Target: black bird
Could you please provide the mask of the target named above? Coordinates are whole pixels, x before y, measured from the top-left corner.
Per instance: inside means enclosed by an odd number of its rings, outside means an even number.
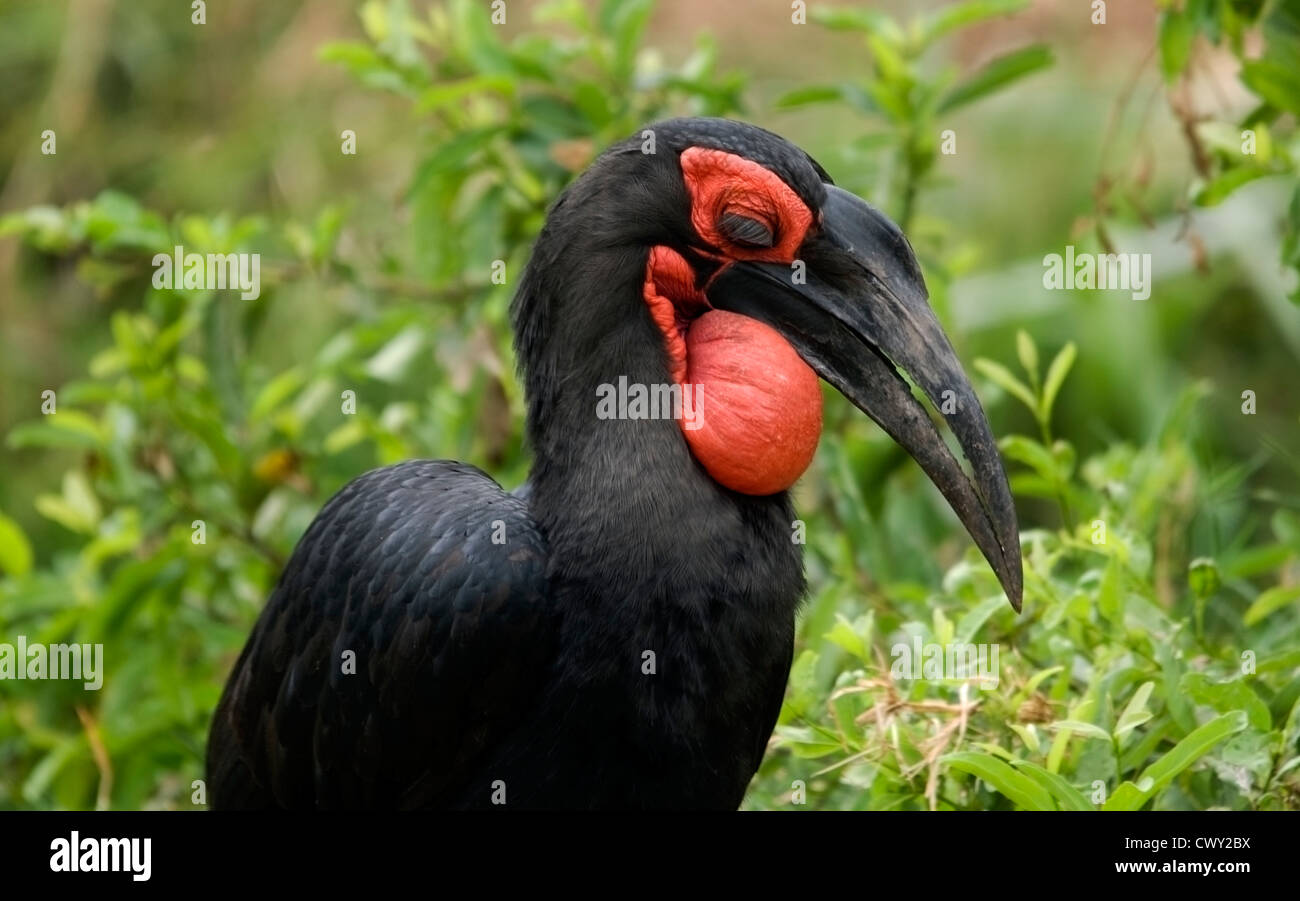
[[[213,721],[208,748],[209,792],[214,808],[736,808],[760,761],[779,711],[791,662],[795,617],[805,586],[788,489],[809,462],[820,425],[820,375],[911,453],[950,503],[1019,611],[1022,579],[1016,516],[995,441],[976,397],[932,311],[913,251],[899,228],[869,204],[838,188],[809,155],[771,132],[733,120],[676,119],[654,124],[606,152],[554,202],[512,307],[534,462],[527,485],[511,494],[474,466],[448,461],[411,461],[363,474],[331,499],[302,537],[232,672]],[[939,408],[972,466],[969,480],[897,370],[905,371]]]

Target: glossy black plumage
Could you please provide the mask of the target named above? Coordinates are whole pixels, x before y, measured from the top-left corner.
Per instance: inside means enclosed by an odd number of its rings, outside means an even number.
[[[616,573],[598,581],[552,571],[554,590],[547,590],[544,544],[523,504],[471,466],[423,460],[378,470],[353,482],[327,505],[300,543],[235,669],[216,715],[208,753],[213,807],[487,807],[500,780],[509,807],[736,806],[758,762],[780,704],[790,660],[793,608],[803,585],[784,505],[739,497],[714,509],[726,527],[710,531],[711,513],[698,511],[660,541],[642,542]],[[740,544],[753,533],[789,547],[777,569],[766,566]],[[700,563],[664,569],[643,565],[663,554],[690,556],[695,542]],[[343,674],[344,651],[356,652],[356,675]],[[614,517],[595,516],[588,527],[615,530]],[[645,650],[655,650],[655,674],[645,674]],[[494,528],[506,543],[491,544]]]
[[[606,151],[553,205],[511,307],[534,461],[526,489],[511,496],[475,468],[451,462],[409,462],[364,475],[331,500],[300,541],[231,676],[213,721],[208,750],[209,801],[216,808],[468,808],[736,808],[759,763],[780,709],[792,656],[795,614],[804,591],[802,556],[788,493],[749,497],[724,488],[693,458],[678,423],[669,419],[598,419],[594,404],[604,383],[672,384],[665,344],[641,293],[651,247],[665,245],[689,260],[702,290],[720,272],[720,253],[696,235],[678,154],[690,146],[726,150],[771,169],[820,218],[830,180],[807,154],[768,131],[728,120],[683,119],[659,123]],[[934,358],[967,405],[954,416],[964,448],[980,451],[980,485],[954,487],[962,472],[880,349],[883,342],[914,356],[925,349],[883,333],[879,317],[849,316],[845,305],[877,303],[904,311],[914,334],[943,336],[928,309],[919,271],[901,232],[862,203],[848,244],[817,225],[799,249],[821,294],[739,263],[717,280],[716,306],[749,310],[785,329],[810,365],[871,416],[909,416],[903,435],[931,478],[962,502],[958,509],[1018,605],[1020,572],[1014,511],[986,422],[945,338]],[[356,674],[342,672],[346,651],[356,654]]]
[[[553,653],[555,618],[545,584],[545,546],[522,503],[473,466],[421,460],[374,471],[352,482],[327,504],[300,542],[236,667],[216,717],[209,754],[214,806],[353,807],[414,807],[453,800],[458,779],[525,716],[540,684],[537,675]],[[446,691],[447,684],[463,685],[468,691]]]
[[[670,381],[661,338],[639,293],[649,246],[686,236],[688,208],[675,153],[690,145],[749,145],[749,154],[784,170],[794,186],[815,194],[822,180],[807,155],[767,132],[737,123],[683,120],[655,126],[660,151],[647,157],[635,137],[604,155],[554,206],[517,296],[514,313],[534,454],[528,510],[474,468],[452,463],[407,463],[365,475],[334,497],[302,538],[232,674],[213,723],[209,749],[210,799],[213,807],[490,807],[496,780],[505,783],[506,807],[737,807],[779,713],[791,658],[795,610],[804,589],[800,546],[791,540],[793,512],[786,494],[753,498],[722,489],[693,460],[675,421],[593,419],[596,385],[624,376],[649,385]],[[506,546],[490,544],[493,519],[505,519]],[[340,673],[345,648],[357,653],[357,675]]]

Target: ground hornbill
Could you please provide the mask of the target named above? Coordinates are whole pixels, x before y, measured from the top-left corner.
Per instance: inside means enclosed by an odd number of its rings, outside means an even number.
[[[208,750],[210,803],[217,808],[737,807],[762,756],[783,699],[804,579],[788,489],[810,462],[821,426],[820,375],[910,452],[948,500],[1019,610],[1022,578],[1016,518],[1006,477],[984,413],[931,309],[914,253],[898,227],[870,205],[837,187],[809,155],[770,132],[734,120],[678,119],[656,124],[604,153],[554,203],[516,295],[513,312],[534,462],[527,485],[508,493],[472,465],[442,461],[406,462],[362,475],[331,499],[302,537],[233,671],[213,721]],[[611,385],[690,387],[696,401],[655,419],[636,401],[598,414]],[[898,370],[934,400],[971,464],[969,480]]]

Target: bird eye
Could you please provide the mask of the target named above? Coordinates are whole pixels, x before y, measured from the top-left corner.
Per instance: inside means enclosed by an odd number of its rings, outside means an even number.
[[[775,243],[773,231],[765,222],[739,213],[727,212],[722,215],[717,224],[718,232],[728,240],[738,245],[757,248],[772,248]]]

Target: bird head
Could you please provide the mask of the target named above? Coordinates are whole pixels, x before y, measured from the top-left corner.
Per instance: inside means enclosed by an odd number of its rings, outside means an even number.
[[[939,489],[995,571],[1013,607],[1021,609],[1022,575],[1016,512],[994,436],[972,387],[928,302],[928,293],[912,248],[899,227],[869,203],[839,188],[808,154],[770,131],[732,120],[692,118],[658,122],[606,152],[555,202],[515,303],[517,346],[530,398],[530,430],[535,442],[544,441],[539,423],[557,408],[557,382],[565,381],[565,360],[594,359],[612,340],[629,356],[652,344],[661,373],[696,397],[691,415],[680,420],[681,436],[699,465],[724,489],[750,495],[782,494],[802,473],[812,458],[822,424],[818,377],[830,384],[904,448]],[[971,465],[969,478],[900,372],[932,400]],[[600,286],[609,303],[592,303],[592,285]],[[628,321],[642,328],[622,331]]]

